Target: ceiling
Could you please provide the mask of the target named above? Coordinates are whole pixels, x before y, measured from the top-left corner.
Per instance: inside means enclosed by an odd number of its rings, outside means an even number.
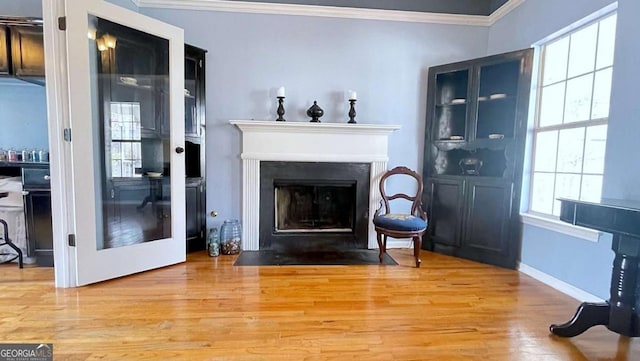
[[[501,6],[505,4],[508,0],[249,0],[250,2],[266,3],[325,6],[386,10],[408,11],[430,13],[473,15],[490,15]],[[239,1],[246,2],[247,0],[223,0],[230,2]]]

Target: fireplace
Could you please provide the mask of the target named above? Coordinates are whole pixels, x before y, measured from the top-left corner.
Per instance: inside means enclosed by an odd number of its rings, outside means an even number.
[[[268,161],[260,163],[260,249],[297,251],[312,250],[338,250],[359,248],[368,249],[368,217],[370,181],[370,165],[366,163],[300,162],[289,162]]]
[[[381,200],[378,187],[380,178],[387,169],[389,135],[400,127],[396,125],[387,125],[333,123],[285,122],[245,120],[233,120],[229,122],[242,130],[242,202],[243,250],[257,250],[267,247],[286,247],[296,243],[302,233],[309,233],[313,236],[307,244],[308,249],[324,245],[328,247],[377,248],[376,234],[371,219]],[[276,229],[275,202],[276,187],[281,197],[289,197],[293,187],[300,187],[302,198],[312,198],[328,192],[331,197],[344,195],[353,191],[340,188],[351,188],[354,182],[356,200],[353,213],[353,228],[344,226],[345,220],[332,220],[333,226],[312,227],[313,222],[320,223],[328,220],[319,213],[313,217],[321,219],[294,219],[298,224]],[[292,170],[273,175],[271,180],[265,181],[263,165],[275,163],[295,167],[310,163],[315,167],[336,167],[348,171],[359,169],[357,176],[343,174],[339,178],[332,168],[313,177],[308,177],[308,168],[292,177]],[[321,207],[344,207],[340,204]],[[272,215],[266,217],[263,210]],[[274,237],[279,240],[273,243]]]

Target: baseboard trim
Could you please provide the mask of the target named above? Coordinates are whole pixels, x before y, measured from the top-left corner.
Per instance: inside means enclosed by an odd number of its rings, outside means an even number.
[[[394,239],[388,238],[387,243],[387,249],[400,248],[413,248],[413,241],[410,239]]]
[[[563,293],[581,302],[604,302],[604,300],[598,297],[572,285],[556,278],[535,268],[523,263],[519,263],[518,268],[519,271]]]

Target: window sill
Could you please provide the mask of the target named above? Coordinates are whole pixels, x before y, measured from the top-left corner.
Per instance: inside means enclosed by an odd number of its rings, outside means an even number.
[[[521,218],[523,223],[557,232],[592,242],[597,243],[602,233],[599,231],[569,224],[558,219],[544,217],[526,213],[522,213]]]

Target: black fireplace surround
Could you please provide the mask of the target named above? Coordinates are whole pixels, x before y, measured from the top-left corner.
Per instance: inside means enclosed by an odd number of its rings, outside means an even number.
[[[370,164],[366,163],[297,162],[275,161],[261,161],[260,166],[260,191],[259,246],[260,250],[292,251],[296,252],[331,250],[368,249],[368,215],[370,180]],[[279,192],[281,201],[285,198],[285,205],[280,205],[278,215],[276,217],[276,187]],[[283,220],[285,216],[292,219]]]

